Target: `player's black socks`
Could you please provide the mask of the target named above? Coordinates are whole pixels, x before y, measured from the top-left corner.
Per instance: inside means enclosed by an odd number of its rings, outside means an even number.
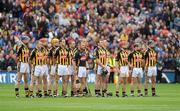
[[[29,96],[32,98],[34,98],[33,91],[29,90]]]
[[[141,90],[138,90],[138,97],[142,97],[143,95],[141,92]]]
[[[32,96],[33,95],[33,91],[30,90],[29,92],[29,96]]]
[[[67,91],[62,91],[62,96],[66,95],[67,93]]]
[[[47,91],[44,91],[44,96],[48,96],[48,95]]]
[[[87,86],[84,90],[83,88],[83,93],[86,94],[88,94]]]
[[[77,94],[81,93],[79,92],[81,91],[77,90]]]
[[[25,92],[25,97],[28,97],[29,95],[29,88],[24,88]]]
[[[146,97],[148,94],[148,89],[144,89],[145,95]]]
[[[95,90],[95,94],[100,94],[100,90]]]
[[[71,92],[71,97],[75,96],[74,95],[74,92],[72,90]]]
[[[122,97],[126,97],[126,95],[127,97],[126,92],[122,92]]]
[[[152,96],[155,96],[156,95],[155,88],[152,88]]]
[[[105,97],[105,95],[107,91],[105,88],[103,91],[102,89],[102,97]]]
[[[39,98],[42,97],[42,91],[40,90],[38,90],[38,96]]]
[[[101,96],[100,92],[101,91],[96,89],[95,91],[96,97],[97,97]]]
[[[119,94],[119,91],[116,91],[116,94]]]
[[[97,91],[96,89],[94,90],[95,92],[96,95],[98,90]]]
[[[51,95],[51,90],[48,90],[48,95]]]
[[[119,97],[119,91],[116,91],[116,97]]]
[[[134,90],[131,90],[131,96],[134,96]]]
[[[57,90],[54,90],[53,92],[53,96],[57,96]]]
[[[18,98],[19,96],[19,88],[15,88],[15,94]]]

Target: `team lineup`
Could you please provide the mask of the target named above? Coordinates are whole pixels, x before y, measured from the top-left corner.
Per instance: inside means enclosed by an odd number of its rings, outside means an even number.
[[[128,84],[127,80],[130,76],[131,80],[130,86],[130,96],[135,96],[135,92],[137,87],[137,96],[140,97],[144,96],[148,96],[148,88],[149,80],[151,80],[151,88],[152,96],[156,96],[156,83],[157,69],[156,65],[157,59],[157,54],[154,50],[154,45],[152,41],[149,41],[146,51],[141,51],[140,43],[136,43],[132,52],[128,48],[128,42],[121,43],[123,42],[119,39],[119,45],[118,49],[112,48],[108,51],[108,44],[107,40],[99,40],[99,42],[92,52],[88,49],[88,43],[86,39],[82,39],[77,43],[73,40],[60,39],[53,38],[49,44],[47,38],[43,38],[37,41],[36,48],[31,51],[28,47],[29,37],[27,36],[22,36],[18,42],[16,47],[17,57],[17,74],[15,88],[15,93],[16,97],[20,97],[19,93],[22,76],[24,80],[25,97],[55,97],[59,96],[68,97],[68,87],[70,82],[71,86],[71,97],[76,97],[89,96],[88,85],[87,80],[88,74],[90,70],[94,70],[96,74],[95,87],[95,97],[101,97],[99,96],[105,97],[112,96],[112,93],[108,91],[108,81],[110,76],[110,72],[118,73],[118,82],[116,85],[116,89],[115,96],[118,97],[120,96],[125,97],[129,96],[126,90],[127,83]],[[58,89],[60,84],[59,83],[60,78],[62,78],[62,89]],[[94,67],[92,68],[89,63],[90,60],[93,60]],[[142,83],[141,80],[145,75],[144,88]],[[144,95],[142,92],[142,87],[144,89]],[[30,81],[27,80],[30,75]],[[123,93],[119,94],[120,90]],[[119,89],[121,86],[122,90]]]

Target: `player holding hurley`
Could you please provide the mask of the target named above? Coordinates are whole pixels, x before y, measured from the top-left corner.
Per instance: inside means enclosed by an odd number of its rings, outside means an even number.
[[[122,84],[122,97],[127,97],[126,90],[127,79],[129,76],[129,66],[128,66],[129,64],[128,59],[129,53],[127,49],[128,48],[128,44],[126,43],[127,44],[122,44],[121,46],[121,41],[118,43],[120,43],[120,47],[123,47],[121,48],[120,48],[117,54],[116,61],[117,70],[119,73],[118,82],[116,88],[116,96],[119,97],[119,92],[120,84]]]
[[[60,77],[62,77],[62,96],[66,97],[68,96],[67,89],[70,75],[68,69],[68,49],[66,45],[66,40],[64,39],[62,39],[60,45],[61,46],[57,48],[55,52],[54,57],[56,58],[56,62],[58,66],[57,67],[58,71],[57,69],[56,82],[56,91],[58,91],[58,82]],[[57,96],[57,93],[56,94]]]
[[[145,96],[148,96],[148,85],[149,79],[151,79],[152,85],[152,96],[157,96],[156,93],[155,87],[156,85],[157,67],[156,68],[157,58],[157,54],[153,48],[154,46],[153,41],[149,41],[148,45],[149,47],[145,53],[145,72],[146,70],[145,79]]]
[[[134,96],[134,86],[136,83],[137,80],[138,97],[144,96],[143,95],[141,92],[141,80],[143,76],[143,68],[142,70],[143,66],[143,55],[140,51],[140,44],[137,44],[137,42],[134,46],[134,50],[129,56],[130,64],[131,64],[130,66],[132,70],[132,74],[131,87],[131,96]]]
[[[107,67],[108,61],[108,53],[106,49],[106,45],[104,41],[102,40],[100,40],[99,43],[99,45],[95,51],[95,55],[94,53],[96,59],[97,67],[96,83],[95,89],[95,93],[97,97],[101,96],[100,90],[102,87],[102,95],[103,97],[108,95],[107,92],[107,78],[108,70],[107,72],[108,66]]]
[[[83,41],[81,41],[79,45],[81,46],[79,48],[75,54],[73,62],[74,69],[79,79],[81,85],[79,91],[79,96],[82,97],[80,96],[84,96],[86,95],[86,91],[84,90],[86,87],[86,83],[87,85],[86,81],[88,72],[88,64],[89,54],[87,49],[86,48],[86,43]],[[77,94],[77,91],[75,91],[75,94]]]
[[[74,40],[70,40],[68,44],[69,44],[68,55],[68,69],[69,73],[71,76],[71,96],[73,96],[71,97],[76,96],[76,92],[75,94],[76,90],[75,83],[76,85],[75,81],[77,77],[74,73],[76,72],[74,72],[73,61],[74,57],[77,51],[77,48],[75,46],[75,41]]]
[[[16,97],[19,97],[20,81],[21,83],[22,76],[24,76],[24,83],[25,97],[28,97],[29,96],[28,79],[28,74],[30,73],[29,58],[29,51],[30,53],[28,46],[28,45],[30,38],[27,36],[21,36],[21,40],[16,41],[18,42],[17,55],[18,62],[17,63],[17,74],[15,88],[15,93]]]
[[[32,72],[31,70],[31,75],[30,90],[30,97],[34,98],[32,97],[34,97],[33,93],[35,84],[36,86],[36,91],[37,89],[36,96],[38,97],[42,97],[42,82],[44,70],[43,63],[44,54],[43,51],[43,46],[41,41],[37,41],[36,48],[32,50],[30,57],[31,66]]]
[[[50,48],[48,56],[49,60],[49,69],[50,67],[49,72],[50,70],[49,76],[48,91],[48,95],[50,96],[54,96],[52,95],[57,96],[57,91],[55,87],[56,86],[58,86],[58,83],[57,85],[55,81],[56,81],[55,77],[56,79],[56,73],[57,75],[56,68],[57,70],[56,64],[56,60],[54,56],[56,48],[58,47],[59,43],[59,39],[55,38],[53,38],[51,42],[51,48]],[[53,95],[52,93],[53,91]]]
[[[43,86],[44,96],[47,97],[48,95],[47,90],[48,86],[48,82],[47,78],[49,73],[49,61],[48,54],[49,50],[48,43],[48,39],[46,38],[41,38],[40,40],[43,46],[42,49],[43,47],[42,51],[43,55],[43,66],[42,64],[43,72],[43,79],[42,77],[43,81]]]

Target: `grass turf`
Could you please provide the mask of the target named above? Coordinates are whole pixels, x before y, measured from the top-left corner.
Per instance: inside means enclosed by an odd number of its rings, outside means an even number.
[[[21,90],[21,97],[19,98],[15,98],[14,89],[14,85],[6,84],[0,84],[0,111],[121,111],[173,111],[180,111],[180,84],[158,84],[157,87],[157,94],[161,97],[132,97],[124,98],[120,97],[120,98],[115,97],[115,94],[113,94],[113,97],[104,98],[100,97],[100,98],[93,97],[69,98],[32,98],[34,99],[29,98],[25,98],[23,94],[23,90]],[[109,84],[109,90],[115,93],[115,88],[113,84]],[[92,94],[94,95],[94,86],[92,85],[88,85],[91,89]],[[151,94],[150,92],[149,95]]]

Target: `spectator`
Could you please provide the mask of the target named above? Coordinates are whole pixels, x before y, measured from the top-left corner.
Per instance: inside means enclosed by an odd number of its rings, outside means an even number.
[[[87,38],[90,43],[91,50],[96,47],[98,39],[105,39],[109,41],[109,47],[113,46],[117,47],[117,42],[119,38],[124,39],[130,43],[129,49],[131,50],[134,43],[138,41],[143,41],[143,46],[146,46],[148,40],[152,40],[157,43],[156,50],[159,54],[160,61],[163,61],[165,68],[173,68],[168,64],[173,64],[174,66],[178,63],[174,58],[180,46],[179,21],[180,6],[179,0],[168,0],[164,1],[160,0],[92,0],[94,1],[78,0],[65,1],[57,0],[30,0],[27,3],[26,0],[0,0],[0,40],[1,58],[1,62],[7,63],[7,65],[12,65],[12,69],[16,68],[15,67],[15,62],[14,55],[12,51],[14,44],[14,37],[20,38],[19,37],[24,34],[28,35],[31,39],[29,48],[35,48],[35,41],[43,37],[47,37],[50,42],[53,37],[61,38],[65,38],[68,40],[72,38],[77,41],[82,38]],[[0,69],[5,69],[2,65]]]

